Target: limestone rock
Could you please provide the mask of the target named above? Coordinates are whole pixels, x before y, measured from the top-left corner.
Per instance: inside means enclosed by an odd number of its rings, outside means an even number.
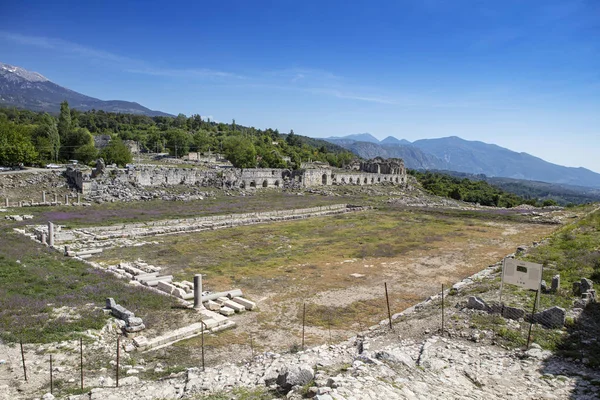
[[[487,305],[484,300],[478,297],[474,296],[469,296],[467,304],[467,308],[471,309],[480,310],[485,310],[487,309]]]
[[[538,313],[534,314],[534,321],[543,325],[549,328],[559,328],[564,326],[566,315],[566,309],[556,306],[553,307]]]
[[[307,384],[314,378],[314,374],[313,370],[310,366],[306,365],[299,365],[294,366],[288,366],[284,367],[279,374],[276,381],[277,385],[285,392],[289,392],[294,386],[303,386]]]
[[[590,279],[584,278],[582,278],[581,281],[581,289],[580,289],[582,294],[587,292],[592,289],[593,289],[593,283]]]

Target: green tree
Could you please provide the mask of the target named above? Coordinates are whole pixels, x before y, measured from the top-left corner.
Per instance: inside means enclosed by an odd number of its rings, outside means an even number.
[[[75,149],[74,154],[73,152],[73,157],[79,161],[84,164],[88,164],[94,160],[98,158],[98,152],[93,143],[89,143]]]
[[[60,107],[60,111],[58,123],[58,132],[61,139],[64,140],[68,136],[71,131],[72,124],[70,111],[69,106],[67,101],[63,101]]]
[[[61,146],[61,158],[68,160],[69,159],[76,159],[86,163],[92,160],[88,158],[94,155],[94,153],[90,147],[94,147],[94,142],[93,137],[87,129],[83,128],[75,128],[68,133],[67,136],[61,141],[65,144]],[[85,160],[77,158],[77,155],[85,156]],[[87,148],[80,150],[79,149],[87,145]]]
[[[109,144],[100,152],[100,155],[108,165],[114,163],[118,165],[123,167],[127,164],[132,162],[133,157],[129,149],[120,138],[116,138],[111,140]]]
[[[223,142],[223,151],[226,158],[237,168],[252,168],[256,166],[256,150],[252,142],[245,138],[238,136],[234,136],[227,139]]]
[[[169,153],[177,157],[180,157],[189,153],[190,137],[188,133],[183,130],[179,129],[171,129],[166,132],[167,146]]]
[[[36,160],[38,155],[31,141],[29,129],[23,125],[18,125],[8,121],[0,119],[0,165],[11,166],[18,165],[19,163],[30,164]]]
[[[40,123],[32,132],[32,141],[38,153],[41,160],[48,161],[57,161],[60,148],[60,137],[55,119],[45,112]]]

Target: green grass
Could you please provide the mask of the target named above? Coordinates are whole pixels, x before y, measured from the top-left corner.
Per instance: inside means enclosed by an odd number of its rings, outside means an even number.
[[[584,277],[600,282],[600,212],[594,212],[575,222],[564,227],[550,238],[549,243],[531,250],[528,255],[527,260],[544,264],[544,270],[543,279],[550,283],[553,276],[558,273],[561,275],[561,286],[568,291],[573,283]]]
[[[130,286],[123,281],[101,270],[95,269],[83,263],[63,256],[57,252],[49,250],[13,232],[3,230],[1,244],[5,250],[0,257],[0,324],[0,338],[11,342],[20,341],[34,343],[42,343],[58,341],[76,337],[77,333],[90,329],[100,329],[105,323],[107,318],[102,311],[107,297],[113,297],[120,304],[136,313],[152,326],[155,312],[169,311],[174,304],[169,298]],[[72,308],[66,317],[59,316],[53,317],[52,309],[64,306]]]

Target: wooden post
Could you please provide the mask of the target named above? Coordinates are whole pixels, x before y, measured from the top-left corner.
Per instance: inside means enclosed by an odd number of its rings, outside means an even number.
[[[527,343],[527,350],[529,349],[531,337],[532,328],[534,321],[534,317],[536,309],[537,302],[538,300],[539,290],[536,291],[536,296],[534,301],[532,313],[531,318],[530,328],[529,329]]]
[[[306,307],[306,303],[304,303],[303,306],[303,310],[302,329],[302,350],[306,349],[305,348],[305,325]]]
[[[50,354],[50,393],[53,394],[53,371],[52,358],[52,354]]]
[[[119,387],[119,372],[120,352],[120,336],[121,335],[117,336],[117,348],[116,367],[116,387]]]
[[[24,378],[26,382],[28,380],[27,377],[25,360],[23,347],[22,340],[20,340],[20,347],[22,358],[23,369],[24,373]]]
[[[384,284],[387,307],[389,321],[389,325],[390,329],[393,329],[392,322],[390,306],[389,301],[387,286],[387,285],[386,281]]]
[[[80,338],[80,363],[81,381],[81,388],[83,391],[84,385],[83,366],[83,351],[82,338]]]

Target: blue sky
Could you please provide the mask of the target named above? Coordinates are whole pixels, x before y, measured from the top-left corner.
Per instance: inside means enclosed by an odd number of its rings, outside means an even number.
[[[567,166],[584,166],[600,173],[600,2],[596,0],[513,0],[491,1],[478,0],[350,1],[280,1],[164,2],[101,1],[13,2],[3,4],[0,19],[0,61],[39,72],[60,85],[97,98],[137,101],[147,107],[171,113],[198,114],[219,120],[263,128],[270,127],[314,137],[323,137],[368,132],[381,139],[389,135],[412,140],[456,135],[469,140],[479,140],[521,151]]]

